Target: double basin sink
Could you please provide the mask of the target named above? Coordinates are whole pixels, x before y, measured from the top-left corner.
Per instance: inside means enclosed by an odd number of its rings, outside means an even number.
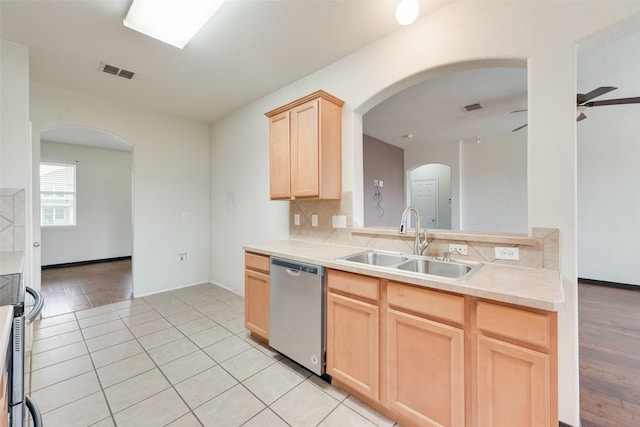
[[[429,257],[405,254],[372,250],[338,258],[340,260],[374,266],[428,275],[451,278],[459,280],[463,280],[468,279],[482,265],[477,263],[471,264],[448,261],[444,261]]]

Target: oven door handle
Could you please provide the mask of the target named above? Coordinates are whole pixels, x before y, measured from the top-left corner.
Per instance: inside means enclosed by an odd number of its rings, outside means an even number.
[[[35,302],[33,307],[31,311],[25,316],[25,320],[27,324],[33,322],[40,314],[42,310],[44,304],[44,300],[41,295],[36,289],[26,286],[25,288],[26,292],[33,296]]]
[[[42,418],[41,413],[38,407],[35,403],[29,396],[25,396],[25,404],[31,415],[34,427],[42,427]]]

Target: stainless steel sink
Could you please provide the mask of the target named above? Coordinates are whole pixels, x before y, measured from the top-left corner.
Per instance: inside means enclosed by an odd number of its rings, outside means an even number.
[[[373,250],[337,258],[339,260],[396,270],[427,275],[451,278],[459,280],[467,279],[480,268],[482,264],[474,263],[464,263],[444,261],[422,256]]]
[[[408,260],[408,257],[400,254],[389,253],[373,251],[371,251],[340,258],[346,261],[356,262],[366,264],[378,266],[384,266],[388,267],[397,265]]]
[[[398,269],[408,271],[434,275],[452,278],[461,278],[471,271],[472,267],[468,265],[454,262],[447,262],[430,259],[412,259],[397,266]]]

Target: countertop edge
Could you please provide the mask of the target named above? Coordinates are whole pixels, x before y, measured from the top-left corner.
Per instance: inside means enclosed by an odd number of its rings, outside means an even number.
[[[543,310],[556,312],[565,310],[565,301],[562,280],[559,271],[510,266],[500,264],[486,263],[471,277],[464,281],[435,276],[425,277],[421,274],[408,272],[338,260],[337,258],[373,249],[368,247],[348,246],[289,239],[262,243],[243,245],[244,250],[264,255],[281,257],[322,266],[328,268],[360,274],[368,275],[434,289],[466,295]],[[530,291],[532,283],[536,285],[542,296]]]

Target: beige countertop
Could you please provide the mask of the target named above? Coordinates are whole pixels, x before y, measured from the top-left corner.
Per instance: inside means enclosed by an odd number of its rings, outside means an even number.
[[[23,267],[24,251],[2,251],[0,254],[0,275],[10,275],[15,274],[22,273]]]
[[[282,240],[256,244],[248,244],[244,246],[245,250],[266,255],[286,258],[301,262],[316,264],[329,268],[383,278],[446,291],[551,311],[564,311],[565,303],[561,277],[558,271],[511,266],[500,264],[485,263],[472,276],[465,280],[460,280],[350,262],[336,259],[341,257],[373,249],[364,247],[336,245],[297,240]],[[457,259],[462,261],[463,256]]]

